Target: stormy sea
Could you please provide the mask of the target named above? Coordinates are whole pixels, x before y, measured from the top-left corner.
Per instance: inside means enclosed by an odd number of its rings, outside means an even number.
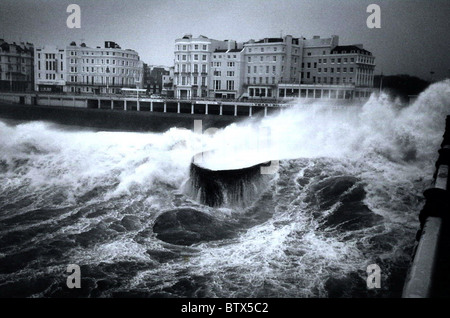
[[[432,85],[411,104],[404,104],[383,93],[374,95],[362,105],[343,106],[319,103],[297,104],[281,113],[255,121],[238,123],[207,133],[174,128],[163,133],[106,131],[58,125],[50,122],[0,120],[0,297],[124,297],[275,298],[400,297],[418,229],[418,214],[424,202],[423,191],[430,186],[445,125],[445,118],[450,112],[450,80]],[[195,155],[210,150],[217,151],[205,164],[212,170],[237,169],[272,160],[275,168],[257,185],[250,179],[240,191],[241,201],[224,200],[219,205],[208,205],[198,198],[192,178],[191,163]],[[367,267],[375,263],[381,268],[381,289],[367,289]],[[66,284],[69,264],[79,264],[81,272],[81,289],[69,289]]]

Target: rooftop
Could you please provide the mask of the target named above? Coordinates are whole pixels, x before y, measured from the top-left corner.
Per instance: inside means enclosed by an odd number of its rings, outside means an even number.
[[[362,45],[346,45],[342,46],[337,46],[331,50],[331,54],[344,54],[357,53],[367,55],[372,55],[372,53],[364,49],[363,49]]]

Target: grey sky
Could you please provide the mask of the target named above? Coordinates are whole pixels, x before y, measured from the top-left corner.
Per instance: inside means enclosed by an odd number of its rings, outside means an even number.
[[[405,73],[430,79],[430,72],[434,70],[433,80],[450,76],[450,39],[448,35],[450,23],[450,0],[172,0],[0,0],[0,37],[8,41],[28,41],[38,46],[46,44],[64,46],[73,41],[79,43],[81,38],[89,47],[102,46],[105,40],[116,41],[123,48],[131,48],[138,52],[145,63],[152,64],[173,65],[174,40],[189,32],[195,36],[201,34],[218,40],[231,39],[244,41],[289,34],[309,38],[316,34],[324,37],[334,34],[339,35],[341,44],[361,43],[376,56],[376,73],[393,74]],[[67,29],[66,24],[66,7],[72,3],[79,4],[82,12],[81,29]],[[366,8],[371,2],[381,6],[381,29],[369,29],[366,25]]]

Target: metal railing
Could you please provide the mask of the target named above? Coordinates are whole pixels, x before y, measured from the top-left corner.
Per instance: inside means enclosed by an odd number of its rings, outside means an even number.
[[[447,253],[450,251],[443,251],[439,249],[443,239],[449,241],[450,237],[443,237],[442,234],[449,223],[444,223],[444,219],[449,217],[450,211],[448,184],[448,177],[450,162],[450,116],[446,117],[446,128],[438,159],[436,163],[433,186],[425,191],[424,195],[426,202],[419,216],[420,224],[420,228],[417,234],[417,242],[414,253],[413,258],[404,286],[402,298],[428,298],[433,297],[433,290],[437,282],[436,271],[441,253]]]

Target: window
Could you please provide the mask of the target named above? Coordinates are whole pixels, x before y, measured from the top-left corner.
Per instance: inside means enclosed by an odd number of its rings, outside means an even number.
[[[230,77],[234,76],[235,74],[235,72],[233,71],[227,71],[227,76]]]
[[[311,63],[309,61],[307,64],[307,68],[311,68]]]
[[[314,62],[314,68],[317,68],[317,62]]]
[[[354,72],[354,68],[352,66],[350,69],[351,74],[352,73]]]
[[[341,63],[341,58],[338,58],[337,62],[340,63]]]
[[[276,61],[277,59],[277,57],[275,56],[273,56],[273,61]]]
[[[207,50],[207,45],[203,45],[203,50]]]
[[[185,61],[187,60],[186,55],[182,55],[182,60]]]
[[[207,60],[207,55],[202,55],[202,60],[205,61]]]
[[[198,54],[195,54],[194,57],[194,61],[198,61]]]
[[[248,72],[250,75],[251,71],[251,66],[248,66]]]
[[[276,71],[276,66],[273,66],[272,68],[272,72],[275,73]]]
[[[248,52],[251,53],[252,52],[252,48],[248,48]]]
[[[254,66],[254,73],[257,73],[257,66]]]
[[[251,57],[248,57],[248,62],[251,62]]]
[[[323,59],[323,63],[327,63],[327,59]]]
[[[307,55],[310,56],[311,56],[311,52],[308,52]]]
[[[221,81],[219,80],[214,80],[213,82],[213,86],[215,90],[220,90],[221,88]]]
[[[235,66],[235,62],[227,62],[227,66],[230,67],[234,67]]]
[[[234,90],[234,81],[230,80],[229,79],[226,83],[227,87],[227,90],[232,91],[230,90]]]
[[[320,73],[321,72],[321,68],[318,68],[318,72]]]
[[[274,47],[274,52],[278,51],[277,50],[277,47]]]
[[[307,79],[311,78],[310,77],[310,72],[307,72]]]
[[[263,56],[260,56],[260,61],[262,62],[264,58]]]
[[[197,50],[198,50],[198,45],[196,45],[198,44],[194,45],[194,49]]]
[[[207,72],[206,68],[206,64],[202,64],[202,73],[206,73]]]
[[[335,63],[335,59],[333,57],[331,60],[331,63]]]
[[[269,73],[269,66],[266,66],[266,73]]]

